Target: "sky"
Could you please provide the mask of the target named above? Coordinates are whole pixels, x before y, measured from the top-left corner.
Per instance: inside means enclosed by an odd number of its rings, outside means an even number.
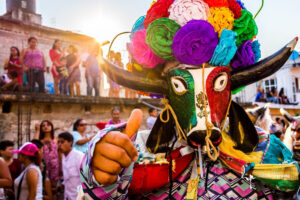
[[[150,5],[153,0],[65,0],[37,0],[37,13],[42,14],[42,21],[43,25],[71,31],[78,32],[89,35],[95,38],[100,42],[110,40],[117,34],[124,31],[130,31],[136,19],[145,14]],[[256,20],[259,32],[257,37],[261,44],[262,53],[263,57],[268,56],[279,49],[295,37],[300,35],[300,0],[265,0],[264,8],[261,13],[257,16]],[[255,15],[261,4],[261,0],[243,0],[247,9]],[[112,49],[126,50],[126,42],[127,36],[123,36],[116,43]],[[6,0],[0,0],[0,15],[5,13]],[[300,49],[300,44],[296,49]]]

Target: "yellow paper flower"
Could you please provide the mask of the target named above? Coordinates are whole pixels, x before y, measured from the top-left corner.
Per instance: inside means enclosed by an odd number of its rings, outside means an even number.
[[[210,8],[210,17],[208,18],[208,22],[214,27],[215,31],[219,33],[219,37],[220,37],[223,30],[224,29],[232,30],[233,28],[234,19],[234,15],[232,11],[227,7],[212,7],[214,8]]]

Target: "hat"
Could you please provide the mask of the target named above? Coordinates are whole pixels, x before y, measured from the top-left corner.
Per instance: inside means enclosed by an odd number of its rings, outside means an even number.
[[[27,142],[23,144],[18,150],[14,150],[13,153],[21,153],[28,156],[35,156],[35,153],[38,152],[38,147],[34,144],[30,142]]]

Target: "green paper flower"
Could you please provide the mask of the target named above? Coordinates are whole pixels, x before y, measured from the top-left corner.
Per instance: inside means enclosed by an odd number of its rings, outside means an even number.
[[[234,25],[233,32],[234,30],[237,34],[237,38],[236,45],[239,46],[244,42],[248,40],[252,40],[254,36],[256,36],[258,32],[258,29],[256,23],[253,18],[253,16],[250,12],[246,10],[242,10],[242,14],[240,18],[235,20]]]
[[[173,42],[173,38],[176,33],[181,27],[180,25],[179,25],[174,21],[167,18],[160,18],[151,23],[148,27],[147,30],[146,38],[146,42],[150,47],[154,54],[165,60],[170,60],[174,59],[174,57],[171,46]]]

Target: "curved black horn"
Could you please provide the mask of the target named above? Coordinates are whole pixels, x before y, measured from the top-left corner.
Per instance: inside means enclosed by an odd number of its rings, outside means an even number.
[[[144,77],[135,75],[111,63],[105,59],[103,57],[103,61],[100,65],[105,74],[112,80],[117,83],[128,88],[129,88],[140,91],[161,94],[168,94],[168,88],[167,81],[162,79],[158,79],[154,80],[152,79],[148,79]]]
[[[296,45],[298,40],[298,37],[297,37],[280,50],[272,55],[251,66],[243,70],[239,71],[234,71],[232,72],[231,81],[231,90],[234,90],[247,85],[254,83],[271,75],[281,68],[283,66],[290,56]]]

